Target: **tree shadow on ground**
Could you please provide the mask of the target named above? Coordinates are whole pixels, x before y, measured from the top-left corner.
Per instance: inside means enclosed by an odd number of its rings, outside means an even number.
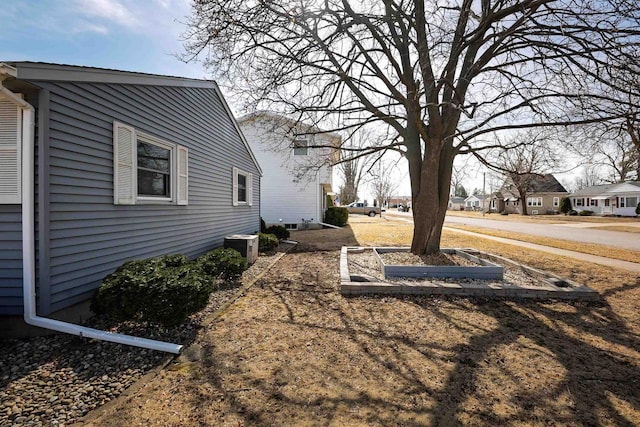
[[[258,286],[261,300],[274,301],[272,309],[280,314],[256,319],[256,327],[279,331],[292,347],[269,361],[260,376],[245,361],[251,354],[238,355],[217,348],[206,357],[211,368],[205,375],[216,387],[229,378],[250,388],[260,399],[229,392],[226,397],[230,409],[241,415],[248,425],[271,425],[275,422],[318,422],[322,424],[357,422],[373,424],[435,425],[468,424],[503,425],[522,423],[580,425],[610,424],[633,425],[640,410],[640,372],[638,368],[640,341],[637,333],[605,300],[597,303],[419,297],[405,298],[374,297],[344,298],[338,294],[337,277],[327,279],[328,272],[318,272],[292,254],[286,277],[271,273]],[[410,312],[423,321],[417,330],[402,324],[403,314]],[[326,259],[327,271],[334,269],[338,257],[331,252],[313,254]],[[299,375],[306,375],[307,390],[293,391],[292,384]],[[638,286],[624,285],[611,292],[617,295],[635,293]],[[214,359],[225,360],[236,368],[221,368]],[[434,328],[443,330],[438,340],[429,340]],[[314,351],[316,340],[329,342]]]

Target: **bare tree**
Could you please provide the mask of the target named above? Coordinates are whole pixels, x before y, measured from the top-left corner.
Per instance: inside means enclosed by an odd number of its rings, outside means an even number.
[[[550,178],[546,177],[547,173],[556,166],[558,157],[553,148],[552,139],[544,132],[537,130],[531,130],[522,134],[512,137],[512,142],[503,144],[505,148],[524,140],[525,144],[517,150],[501,149],[493,163],[493,168],[502,172],[505,177],[504,189],[518,195],[522,204],[522,215],[528,215],[527,204],[527,195],[531,192],[537,190],[541,183]]]
[[[467,197],[468,195],[466,190],[463,185],[464,180],[468,179],[468,175],[466,165],[458,166],[454,164],[452,167],[451,188],[450,193],[451,194],[458,197]]]
[[[573,187],[574,187],[576,191],[579,190],[596,185],[602,184],[604,181],[600,173],[598,165],[584,165],[582,171],[582,173],[575,179]]]
[[[372,192],[375,200],[378,202],[378,206],[382,207],[396,191],[399,185],[398,179],[393,176],[397,168],[396,164],[391,162],[381,160],[370,172],[372,178],[370,183]]]
[[[378,159],[373,157],[373,155],[363,155],[367,146],[373,145],[372,142],[375,137],[370,129],[360,128],[343,146],[340,153],[340,160],[338,167],[343,179],[343,183],[340,188],[340,196],[341,204],[345,205],[358,200],[358,193],[360,186],[368,172],[373,165]]]
[[[459,154],[479,154],[497,144],[490,136],[506,129],[557,126],[610,120],[621,116],[603,111],[585,116],[585,107],[605,99],[625,104],[619,95],[628,89],[618,85],[613,92],[604,89],[617,83],[607,78],[607,73],[627,71],[638,62],[640,9],[630,0],[579,1],[575,0],[388,0],[376,1],[320,0],[199,0],[194,2],[186,46],[191,58],[199,56],[219,80],[248,107],[270,109],[322,125],[324,129],[349,133],[373,123],[384,123],[391,131],[386,145],[363,147],[364,155],[385,150],[401,151],[408,163],[413,203],[414,234],[411,249],[414,254],[438,252],[449,192],[453,160]]]

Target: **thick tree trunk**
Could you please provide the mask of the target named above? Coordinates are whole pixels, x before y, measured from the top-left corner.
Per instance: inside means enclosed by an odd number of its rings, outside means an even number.
[[[432,141],[425,153],[425,157],[420,163],[420,175],[411,173],[412,185],[414,231],[411,248],[411,252],[415,254],[431,254],[439,251],[443,225],[448,202],[453,160],[453,155],[449,146],[440,141]],[[411,172],[411,159],[409,159],[410,165]]]

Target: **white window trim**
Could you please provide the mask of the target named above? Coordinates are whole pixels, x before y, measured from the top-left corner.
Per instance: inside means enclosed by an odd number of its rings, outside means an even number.
[[[530,207],[542,207],[542,197],[528,197],[527,200],[527,206]]]
[[[253,174],[240,169],[236,167],[232,167],[232,206],[253,206]],[[246,201],[242,201],[238,200],[238,175],[242,175],[246,177],[246,192],[245,190]]]
[[[136,185],[136,195],[137,201],[141,201],[146,203],[151,202],[165,202],[174,203],[176,200],[177,168],[176,164],[177,160],[177,145],[169,143],[142,132],[136,132],[136,136],[135,140],[136,146],[136,156],[135,167],[136,177],[138,172],[137,155],[137,145],[138,141],[144,142],[170,151],[170,197],[159,197],[148,195],[139,195],[138,190]]]
[[[559,197],[553,197],[553,207],[559,207],[559,203],[560,199]]]
[[[114,205],[133,205],[137,204],[146,205],[158,204],[165,205],[173,204],[182,205],[188,205],[188,150],[184,147],[177,144],[171,143],[146,133],[138,131],[134,128],[125,124],[114,121]],[[157,197],[146,195],[139,195],[137,181],[138,172],[137,151],[138,141],[154,145],[170,151],[170,197]],[[124,143],[118,141],[118,131],[121,127],[131,133],[132,141],[123,141],[130,144],[132,164],[122,164],[119,160],[119,150],[124,149],[120,145]],[[130,180],[123,183],[119,180],[122,168],[131,167],[132,169]],[[187,170],[178,170],[178,151],[184,152],[186,157],[185,165]],[[128,187],[132,195],[131,199],[119,197],[119,189],[122,184]],[[181,177],[186,179],[184,194],[179,194],[179,185]]]

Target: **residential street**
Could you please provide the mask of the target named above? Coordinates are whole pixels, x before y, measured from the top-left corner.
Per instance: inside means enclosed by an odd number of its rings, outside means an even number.
[[[537,224],[529,222],[506,221],[487,219],[452,216],[447,216],[445,220],[445,224],[461,224],[492,229],[530,234],[531,235],[562,239],[572,241],[606,245],[626,249],[640,251],[640,236],[636,233],[628,233],[616,231],[600,230],[593,228],[584,228],[576,227],[576,224]],[[386,215],[395,215],[411,219],[411,213],[391,212],[387,212]]]

